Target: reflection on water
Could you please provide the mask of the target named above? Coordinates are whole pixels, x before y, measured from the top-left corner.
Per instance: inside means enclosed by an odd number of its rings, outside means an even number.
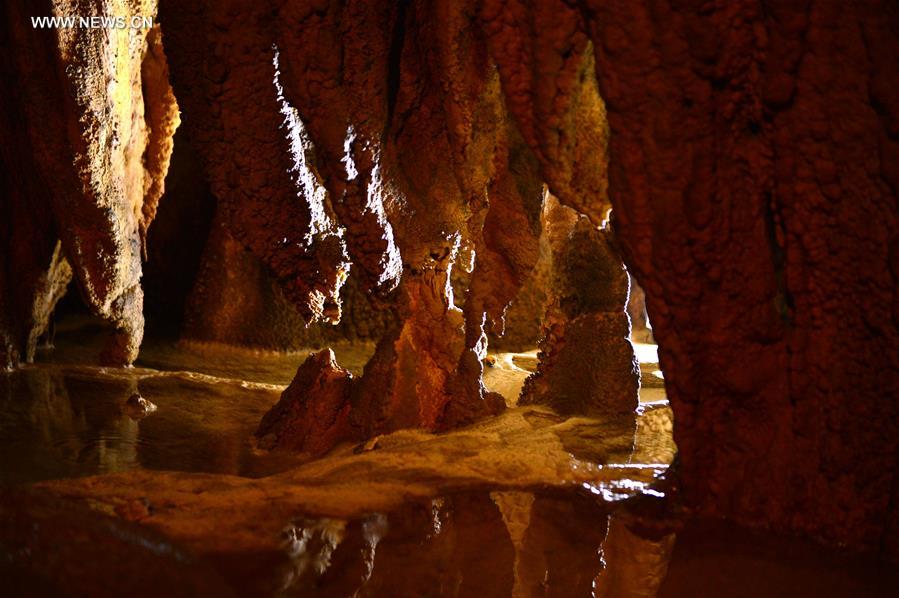
[[[482,490],[451,493],[433,498],[411,500],[394,509],[340,518],[296,513],[272,528],[249,517],[236,528],[199,526],[184,538],[174,540],[154,529],[152,513],[138,525],[65,498],[28,489],[0,490],[0,578],[8,595],[167,596],[171,595],[365,597],[662,598],[772,598],[896,596],[899,576],[890,565],[771,533],[749,532],[720,524],[679,522],[661,515],[653,506],[609,504],[593,496],[571,490],[536,488],[498,491]]]
[[[278,389],[252,388],[227,382],[217,383],[138,369],[106,371],[101,368],[48,366],[37,365],[0,376],[0,482],[23,482],[124,471],[137,468],[170,469],[251,475],[265,472],[258,469],[261,459],[254,454],[250,439],[259,419],[277,399]],[[129,416],[128,399],[137,393],[157,405],[159,410],[138,421]]]
[[[782,537],[682,522],[657,482],[676,453],[662,380],[646,377],[636,427],[582,418],[563,418],[544,408],[517,408],[462,430],[437,435],[411,429],[379,437],[359,446],[344,446],[314,463],[289,455],[259,453],[252,447],[253,430],[295,372],[302,355],[261,354],[204,346],[146,344],[134,369],[109,369],[89,365],[100,348],[93,335],[77,330],[40,364],[0,375],[0,581],[11,595],[226,595],[358,597],[526,597],[863,596],[899,595],[897,574],[878,563]],[[530,354],[497,355],[486,383],[512,397],[533,364]],[[336,347],[341,363],[358,372],[372,351],[370,345]],[[119,472],[125,474],[3,489],[1,485]],[[126,403],[137,394],[159,407],[140,419]],[[170,471],[232,475],[187,475]]]
[[[284,528],[281,550],[265,557],[229,558],[225,577],[244,593],[278,594],[285,596],[476,596],[480,597],[589,596],[603,575],[612,575],[623,589],[628,589],[628,579],[639,580],[640,589],[654,592],[665,570],[652,559],[646,559],[647,575],[632,579],[633,570],[615,572],[616,567],[631,566],[631,560],[604,558],[603,546],[611,516],[602,503],[575,493],[516,491],[492,492],[483,491],[454,494],[408,504],[393,512],[369,514],[355,519],[297,517]],[[246,574],[237,563],[268,560],[270,580]],[[671,542],[667,540],[646,546],[659,554],[661,546],[670,551]],[[264,568],[257,563],[252,569],[259,572]]]
[[[464,492],[410,503],[390,513],[375,513],[349,519],[296,517],[283,529],[280,548],[265,554],[238,554],[214,556],[213,564],[241,595],[349,597],[561,597],[632,598],[831,597],[894,596],[899,588],[899,574],[887,564],[817,546],[810,542],[769,533],[748,532],[720,524],[686,524],[638,516],[627,508],[612,510],[608,504],[578,493],[542,490]]]
[[[148,340],[134,368],[107,368],[91,365],[103,344],[103,331],[88,321],[61,325],[55,349],[42,351],[37,364],[0,375],[0,483],[21,483],[141,469],[220,473],[255,477],[280,471],[299,462],[297,457],[278,453],[265,455],[255,450],[252,439],[259,421],[292,378],[306,354],[256,352],[212,345],[175,344]],[[646,403],[637,426],[637,452],[630,457],[632,442],[616,438],[634,435],[632,421],[619,431],[609,422],[583,420],[566,428],[565,419],[549,412],[531,411],[522,414],[529,422],[524,434],[552,424],[561,432],[550,437],[574,457],[589,462],[669,463],[674,454],[670,413],[666,402]],[[504,354],[489,371],[485,381],[492,389],[504,391],[511,404],[528,372],[514,364],[529,354]],[[372,345],[345,343],[334,348],[342,364],[358,373],[371,354]],[[159,408],[141,419],[126,401],[138,395]],[[383,438],[374,441],[380,448],[393,440]],[[404,433],[396,435],[403,443]]]
[[[182,342],[175,343],[160,339],[148,338],[143,341],[135,367],[161,371],[203,374],[217,378],[285,386],[293,379],[297,368],[305,359],[308,351],[282,352],[248,349],[212,343]],[[107,337],[103,326],[91,318],[69,317],[58,324],[54,348],[39,351],[36,361],[63,365],[95,365]],[[374,344],[362,342],[340,342],[331,345],[340,364],[354,374],[361,374],[362,368],[374,351]]]

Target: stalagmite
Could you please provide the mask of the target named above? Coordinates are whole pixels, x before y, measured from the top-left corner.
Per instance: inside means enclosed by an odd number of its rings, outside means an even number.
[[[598,229],[585,217],[559,204],[553,196],[547,196],[543,217],[553,257],[550,300],[544,320],[537,372],[526,381],[520,404],[547,404],[564,414],[599,416],[608,420],[633,421],[638,399],[639,369],[629,338],[630,332],[629,319],[624,310],[628,294],[628,275],[611,241],[611,231]]]

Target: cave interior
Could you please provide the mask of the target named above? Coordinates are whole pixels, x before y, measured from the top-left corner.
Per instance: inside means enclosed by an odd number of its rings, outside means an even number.
[[[694,596],[899,596],[899,64],[899,4],[890,0],[576,0],[5,0],[0,10],[0,572],[13,595],[492,596],[690,597]]]

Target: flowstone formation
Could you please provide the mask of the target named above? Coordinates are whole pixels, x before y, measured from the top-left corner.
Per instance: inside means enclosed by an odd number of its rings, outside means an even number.
[[[610,421],[633,421],[633,414],[638,405],[639,368],[630,340],[630,321],[623,308],[628,298],[628,275],[611,240],[611,231],[594,227],[586,217],[560,204],[550,195],[544,208],[544,225],[552,252],[551,297],[546,309],[537,370],[525,383],[519,404],[546,404],[565,415],[591,415]]]
[[[32,2],[11,1],[3,7],[3,136],[22,145],[3,144],[3,192],[0,196],[0,246],[8,258],[0,276],[0,360],[5,367],[33,359],[37,338],[46,328],[54,306],[73,276],[85,303],[113,329],[101,359],[110,364],[129,364],[136,358],[143,334],[141,259],[146,233],[164,189],[164,179],[172,149],[171,138],[179,121],[176,103],[171,91],[159,29],[114,29],[102,36],[87,28],[40,29],[31,27]],[[155,0],[137,2],[113,1],[105,8],[112,15],[153,17],[157,9]],[[55,0],[49,8],[59,15],[89,15],[97,12],[90,2]]]
[[[287,424],[268,417],[257,434],[283,444],[319,452],[341,439],[366,437],[404,427],[442,430],[502,410],[504,401],[485,390],[481,378],[487,331],[501,333],[505,308],[532,271],[539,255],[540,211],[544,181],[560,186],[558,193],[599,219],[609,209],[605,195],[605,130],[588,41],[580,34],[562,82],[573,99],[554,105],[548,97],[536,115],[508,100],[516,66],[498,70],[491,52],[503,46],[502,31],[472,2],[355,2],[310,6],[287,2],[277,11],[240,2],[184,4],[163,2],[161,17],[172,47],[172,79],[183,109],[190,141],[203,159],[225,228],[263,262],[307,321],[339,319],[341,306],[340,291],[347,277],[393,311],[392,323],[360,379],[350,381],[324,352],[304,364],[298,374],[336,387],[313,394],[297,384],[286,392],[277,411],[283,418],[328,411],[343,425]],[[450,282],[462,254],[474,256],[470,286],[459,309]],[[583,135],[560,137],[543,124],[544,118],[583,128]],[[302,429],[292,441],[272,429]],[[536,76],[543,71],[532,56],[527,66]],[[552,152],[543,151],[540,142],[552,136]],[[292,400],[311,404],[296,410],[286,407]]]

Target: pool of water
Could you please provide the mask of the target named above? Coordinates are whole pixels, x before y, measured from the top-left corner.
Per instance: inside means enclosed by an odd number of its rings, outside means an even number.
[[[62,331],[55,349],[42,351],[36,364],[0,375],[0,580],[9,595],[157,595],[547,597],[899,596],[897,570],[873,558],[821,547],[808,541],[686,518],[662,478],[675,454],[670,415],[652,346],[640,347],[645,382],[637,425],[558,416],[547,409],[514,407],[516,391],[537,361],[533,353],[495,355],[485,373],[486,385],[504,394],[512,409],[497,417],[446,435],[404,430],[355,446],[342,446],[321,460],[256,450],[252,436],[263,414],[276,402],[307,353],[279,354],[209,346],[147,341],[134,368],[103,368],[92,365],[100,346],[97,330],[82,326]],[[334,346],[339,362],[358,375],[374,348],[370,345]],[[125,403],[135,392],[159,407],[145,418],[132,419]]]
[[[248,384],[206,376],[175,374],[139,369],[117,371],[85,366],[57,366],[37,365],[0,377],[0,481],[15,483],[125,471],[137,468],[200,471],[241,475],[256,475],[254,468],[261,461],[254,453],[250,440],[258,422],[279,396],[278,387],[259,383]],[[124,408],[126,400],[135,392],[159,406],[157,412],[140,420],[131,419]]]
[[[719,523],[677,523],[655,508],[630,505],[614,506],[587,493],[554,489],[471,490],[406,501],[394,508],[338,517],[299,510],[259,525],[258,520],[207,527],[202,517],[195,525],[203,530],[192,539],[158,531],[150,516],[138,525],[121,514],[113,517],[60,497],[23,490],[0,491],[0,573],[7,595],[54,596],[71,593],[95,596],[182,596],[451,597],[747,598],[882,597],[898,595],[899,573],[889,564],[770,532],[752,532]]]
[[[140,469],[194,471],[258,477],[282,469],[297,461],[284,454],[264,455],[253,448],[253,434],[264,413],[274,404],[309,352],[281,353],[246,350],[221,346],[148,340],[133,368],[107,368],[94,365],[103,341],[102,329],[85,319],[61,325],[55,348],[39,350],[36,363],[11,372],[0,372],[0,483],[20,483]],[[375,347],[370,344],[338,344],[334,348],[343,366],[358,375]],[[124,404],[135,392],[159,407],[153,414],[137,421],[129,416]]]
[[[302,457],[278,452],[266,453],[256,449],[253,434],[264,413],[273,406],[311,350],[288,353],[256,351],[209,344],[177,343],[148,339],[134,368],[107,368],[94,365],[103,343],[103,330],[86,319],[61,324],[54,348],[40,350],[35,363],[11,372],[0,372],[0,483],[23,483],[143,469],[211,473],[261,477],[304,462]],[[670,416],[661,386],[647,378],[654,388],[644,388],[646,414],[638,422],[638,462],[669,463],[674,454]],[[524,380],[536,364],[536,353],[498,354],[484,373],[487,387],[504,395],[512,407]],[[601,422],[583,422],[579,430],[559,436],[561,441],[575,456],[591,461],[633,461],[632,446],[626,442],[610,457],[607,444],[595,438],[610,435]],[[372,343],[346,343],[333,346],[339,363],[358,376],[374,350]],[[154,413],[138,421],[130,416],[125,402],[136,393],[159,407]],[[559,422],[552,414],[532,413],[527,417]]]

